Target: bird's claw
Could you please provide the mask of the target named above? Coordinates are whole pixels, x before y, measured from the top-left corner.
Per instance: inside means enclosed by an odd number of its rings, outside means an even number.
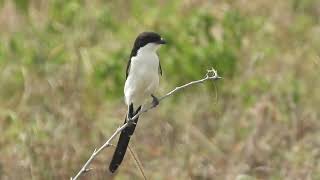
[[[138,124],[134,121],[135,120],[130,119],[128,121],[129,126],[134,125]]]
[[[152,103],[155,108],[157,105],[159,105],[159,99],[155,96],[152,94],[151,95],[152,99]]]

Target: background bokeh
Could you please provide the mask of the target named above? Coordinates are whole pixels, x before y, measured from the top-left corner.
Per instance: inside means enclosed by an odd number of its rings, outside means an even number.
[[[163,70],[163,75],[158,95],[164,94],[176,86],[203,77],[207,68],[214,67],[223,76],[222,80],[192,87],[165,101],[156,109],[143,115],[132,139],[132,144],[143,165],[148,179],[186,180],[221,179],[233,180],[268,179],[302,180],[320,179],[320,70],[320,0],[174,0],[120,0],[114,1],[92,0],[0,0],[0,179],[68,179],[77,172],[95,148],[101,145],[123,121],[126,108],[122,98],[126,65],[134,39],[141,31],[157,31],[169,42],[159,52]],[[114,148],[108,148],[91,164],[93,169],[81,179],[141,179],[141,175],[128,152],[117,174],[111,176],[106,170]]]

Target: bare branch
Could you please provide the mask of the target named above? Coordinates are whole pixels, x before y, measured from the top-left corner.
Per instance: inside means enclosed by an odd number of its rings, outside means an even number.
[[[110,146],[112,146],[111,141],[123,130],[134,123],[134,120],[138,118],[139,116],[148,111],[151,109],[156,107],[157,106],[152,103],[150,103],[150,104],[144,107],[140,112],[130,119],[129,119],[127,123],[124,124],[115,131],[112,135],[99,149],[95,149],[93,153],[80,170],[73,178],[71,176],[71,180],[76,180],[83,174],[91,170],[92,169],[88,167],[94,158],[104,149]],[[185,88],[189,87],[193,85],[202,83],[209,80],[218,80],[222,78],[218,75],[216,70],[212,68],[213,69],[208,70],[204,78],[199,80],[193,81],[190,82],[181,86],[177,87],[163,96],[159,98],[159,102],[160,102],[172,95]]]

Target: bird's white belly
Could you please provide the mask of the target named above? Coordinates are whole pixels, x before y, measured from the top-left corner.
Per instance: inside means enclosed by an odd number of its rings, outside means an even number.
[[[137,107],[144,104],[147,99],[151,98],[151,94],[155,92],[159,85],[159,75],[158,71],[159,61],[157,57],[156,57],[150,56],[152,57],[148,57],[137,59],[132,60],[129,75],[126,81],[124,90],[125,96],[125,100],[127,105],[133,103],[135,107]]]

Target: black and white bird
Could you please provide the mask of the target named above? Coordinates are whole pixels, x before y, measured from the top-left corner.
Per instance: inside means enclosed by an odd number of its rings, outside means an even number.
[[[159,34],[153,32],[144,32],[139,34],[134,43],[129,60],[127,65],[126,72],[126,80],[124,88],[125,102],[128,107],[128,112],[124,123],[126,123],[128,119],[134,117],[141,109],[146,102],[147,99],[151,98],[153,99],[153,103],[158,104],[158,99],[154,95],[155,92],[159,85],[159,79],[161,74],[162,76],[162,71],[157,51],[160,46],[167,43]],[[138,117],[133,124],[124,129],[121,133],[114,153],[110,164],[109,169],[112,173],[116,171],[123,159],[128,145],[130,140],[130,138],[134,131],[138,121]]]

